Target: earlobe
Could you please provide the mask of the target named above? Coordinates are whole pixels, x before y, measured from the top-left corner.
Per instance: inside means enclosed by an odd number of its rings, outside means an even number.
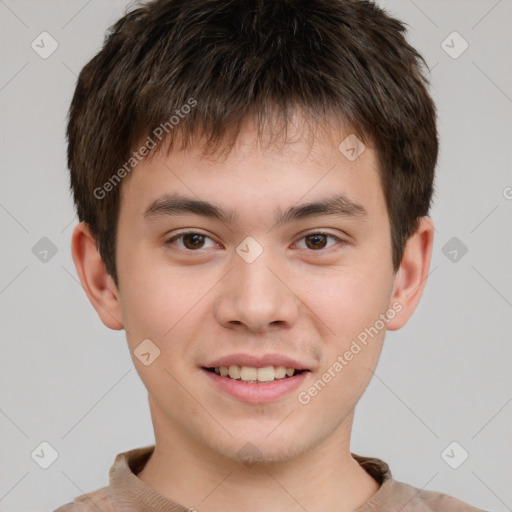
[[[86,223],[80,222],[73,231],[71,248],[73,260],[82,286],[89,300],[104,324],[111,329],[119,330],[124,328],[122,318],[118,291],[111,277],[107,272],[105,265],[98,251],[96,241]]]
[[[387,324],[387,330],[397,330],[404,326],[412,315],[419,302],[426,284],[429,271],[433,244],[434,229],[432,221],[429,216],[421,217],[417,230],[408,240],[399,270],[396,274],[393,286],[393,290],[389,306],[400,312]]]

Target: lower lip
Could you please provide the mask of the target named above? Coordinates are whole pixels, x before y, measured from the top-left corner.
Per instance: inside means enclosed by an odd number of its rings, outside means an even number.
[[[304,380],[308,372],[305,371],[290,377],[265,383],[251,383],[220,376],[213,372],[203,369],[203,371],[211,380],[214,385],[223,392],[235,398],[245,402],[258,404],[274,402],[296,390]]]

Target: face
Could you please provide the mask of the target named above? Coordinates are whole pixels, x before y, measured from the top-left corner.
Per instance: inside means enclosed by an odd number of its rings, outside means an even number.
[[[247,450],[249,457],[283,461],[333,440],[348,439],[354,408],[370,379],[382,348],[386,319],[398,312],[391,302],[394,279],[389,221],[377,168],[376,154],[368,146],[356,160],[350,161],[337,147],[351,131],[338,132],[330,139],[317,137],[312,148],[302,138],[281,148],[258,146],[256,133],[248,125],[225,160],[202,159],[199,150],[161,152],[138,166],[122,185],[118,230],[117,263],[121,314],[134,364],[148,392],[157,443],[171,438],[213,454],[235,459]]]

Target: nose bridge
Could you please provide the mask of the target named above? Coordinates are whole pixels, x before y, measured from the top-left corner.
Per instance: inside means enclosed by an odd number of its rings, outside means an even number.
[[[287,285],[282,263],[272,253],[271,249],[265,249],[254,259],[237,254],[234,267],[228,274],[223,281],[217,304],[216,313],[220,322],[226,326],[243,324],[251,330],[263,330],[273,325],[282,324],[290,325],[295,322],[298,315],[298,299]],[[237,252],[244,249],[248,250],[245,255],[255,248],[242,243]]]

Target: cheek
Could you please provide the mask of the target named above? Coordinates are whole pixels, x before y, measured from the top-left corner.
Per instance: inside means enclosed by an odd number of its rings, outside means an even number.
[[[200,318],[204,316],[211,290],[218,278],[207,271],[201,273],[191,268],[179,268],[148,261],[141,257],[130,261],[131,272],[127,271],[128,266],[123,267],[123,284],[120,290],[122,313],[130,346],[133,350],[145,337],[153,340],[162,351],[162,360],[175,361],[167,357],[185,348],[183,343],[188,339],[193,337],[202,324]]]
[[[335,269],[330,269],[322,275],[317,275],[312,279],[303,284],[304,301],[313,313],[323,321],[325,331],[329,337],[334,337],[343,345],[346,341],[357,335],[361,330],[372,325],[387,308],[392,281],[391,276],[388,277],[380,270],[363,265],[359,267],[350,267]]]

